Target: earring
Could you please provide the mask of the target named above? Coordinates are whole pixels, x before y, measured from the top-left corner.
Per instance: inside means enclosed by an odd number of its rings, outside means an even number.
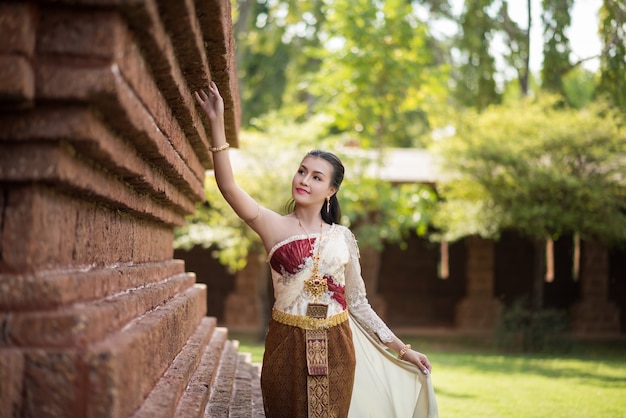
[[[330,211],[330,197],[328,197],[326,198],[327,206],[326,204],[327,213],[331,212]]]

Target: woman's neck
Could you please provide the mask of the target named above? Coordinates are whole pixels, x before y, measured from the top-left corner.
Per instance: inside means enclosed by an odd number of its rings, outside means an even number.
[[[305,228],[308,231],[315,232],[319,232],[321,224],[323,226],[323,221],[319,211],[305,210],[296,208],[293,213],[294,216],[301,226]]]

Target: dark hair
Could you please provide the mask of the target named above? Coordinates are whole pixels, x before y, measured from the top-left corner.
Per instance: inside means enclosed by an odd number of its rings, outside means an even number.
[[[330,197],[330,209],[328,212],[326,201],[322,206],[320,213],[323,220],[326,224],[340,223],[341,217],[341,209],[336,195],[344,178],[345,169],[340,159],[334,154],[326,151],[318,150],[309,151],[304,158],[311,157],[321,158],[330,163],[333,168],[333,174],[331,180],[331,186],[335,188],[336,192]],[[291,198],[286,207],[288,212],[292,212],[295,208],[295,201]]]

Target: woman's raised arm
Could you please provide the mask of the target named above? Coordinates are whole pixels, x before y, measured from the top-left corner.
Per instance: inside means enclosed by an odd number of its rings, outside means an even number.
[[[261,209],[257,202],[246,192],[236,184],[234,177],[230,160],[227,150],[229,146],[226,140],[224,121],[224,102],[215,83],[211,81],[208,87],[208,93],[204,91],[195,92],[195,96],[196,100],[210,121],[212,142],[213,163],[216,181],[219,189],[223,196],[239,217],[245,221],[256,231],[260,233],[253,224],[259,216]]]

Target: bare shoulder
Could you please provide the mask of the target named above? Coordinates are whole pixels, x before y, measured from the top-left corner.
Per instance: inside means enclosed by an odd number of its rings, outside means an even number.
[[[262,240],[267,251],[278,243],[288,238],[303,233],[299,228],[297,220],[292,214],[282,215],[268,209],[261,209],[259,219],[249,224],[258,233]]]

